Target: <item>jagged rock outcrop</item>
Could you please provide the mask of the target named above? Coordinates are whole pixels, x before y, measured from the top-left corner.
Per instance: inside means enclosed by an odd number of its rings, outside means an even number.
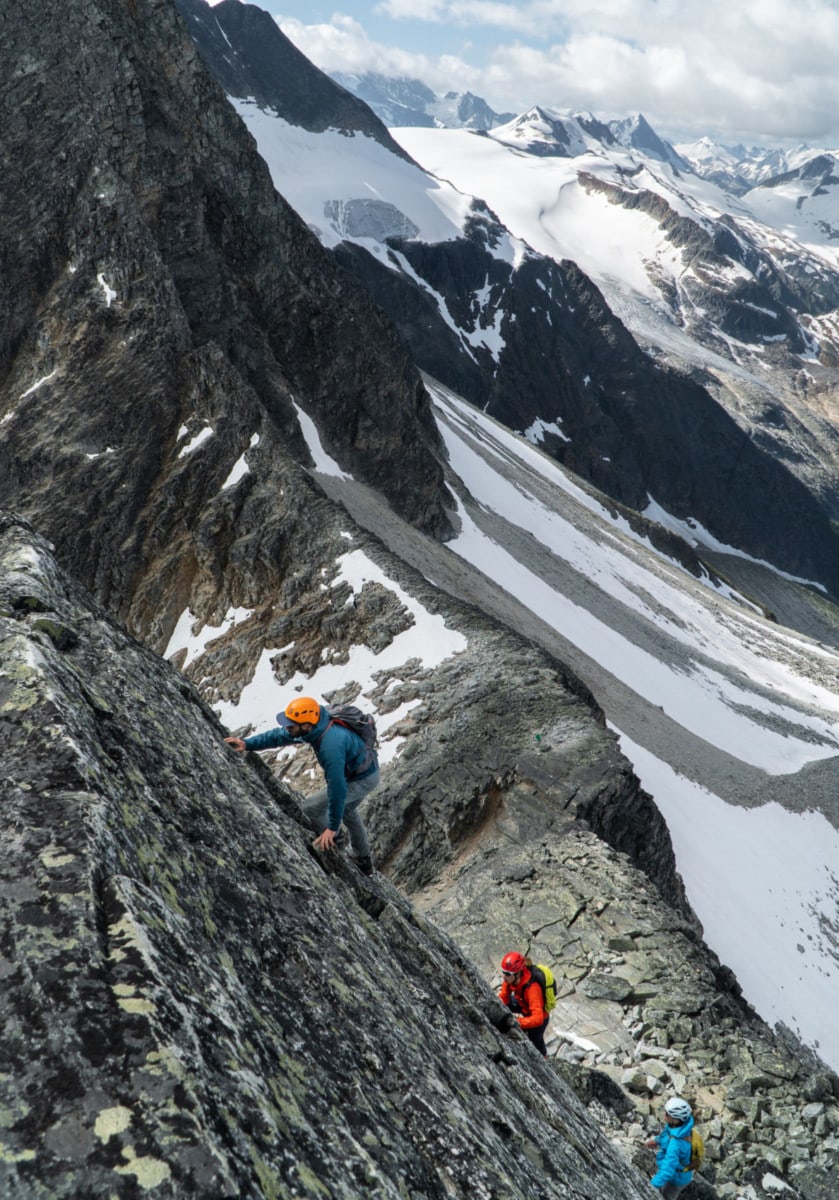
[[[312,854],[291,795],[260,766],[229,757],[217,720],[184,678],[129,638],[59,574],[44,543],[19,522],[4,517],[0,553],[3,712],[8,729],[2,772],[8,837],[15,836],[4,888],[5,1087],[4,1180],[24,1197],[79,1195],[136,1195],[315,1195],[356,1196],[361,1186],[395,1198],[404,1179],[415,1195],[589,1196],[594,1200],[643,1196],[630,1171],[597,1147],[608,1174],[602,1185],[591,1155],[596,1135],[482,989],[470,959],[490,978],[500,950],[515,942],[548,959],[563,981],[564,1054],[556,1061],[613,1139],[632,1154],[664,1087],[690,1090],[710,1134],[722,1196],[773,1194],[723,1189],[772,1172],[794,1184],[792,1195],[816,1200],[835,1153],[836,1079],[794,1046],[786,1051],[738,1000],[736,986],[699,942],[691,916],[675,916],[643,874],[589,832],[578,816],[620,786],[629,802],[632,788],[583,688],[524,652],[522,693],[541,718],[553,696],[554,724],[525,741],[503,698],[487,713],[486,679],[503,666],[504,638],[472,620],[463,668],[438,681],[453,710],[415,712],[393,732],[407,739],[370,816],[379,855],[387,857],[394,818],[400,834],[392,865],[456,943],[434,933],[383,880],[367,881],[338,860],[329,871]],[[379,680],[396,707],[430,684],[406,666]],[[610,1045],[575,1056],[578,1040],[612,1030]],[[510,1153],[529,1162],[527,1184],[507,1176]],[[341,1114],[358,1136],[330,1151]],[[597,1081],[602,1075],[632,1098],[632,1113]],[[464,748],[484,749],[469,778]],[[813,1186],[798,1191],[796,1170]],[[392,610],[379,634],[399,619]]]
[[[611,1138],[643,1170],[653,1170],[653,1160],[640,1147],[666,1095],[689,1095],[708,1146],[703,1178],[714,1189],[693,1192],[698,1196],[740,1197],[771,1196],[785,1185],[792,1196],[823,1197],[839,1164],[839,1079],[782,1032],[773,1034],[743,1001],[733,977],[698,940],[695,925],[666,907],[648,879],[581,825],[545,826],[540,838],[530,826],[526,840],[514,815],[505,817],[475,845],[465,846],[444,879],[413,897],[420,907],[454,935],[487,977],[498,981],[499,954],[509,947],[526,947],[535,961],[550,964],[558,978],[558,1002],[547,1036],[558,1067]]]
[[[418,700],[394,730],[410,735],[410,743],[391,767],[387,781],[369,803],[370,820],[384,868],[398,885],[412,892],[451,873],[468,846],[495,855],[496,838],[531,848],[547,837],[563,837],[570,824],[582,822],[615,849],[626,851],[698,932],[699,926],[687,903],[666,830],[652,801],[640,788],[593,698],[575,676],[533,647],[468,616],[457,625],[467,633],[468,649],[431,671],[403,672],[399,678],[383,676],[371,699],[380,711]],[[473,713],[481,714],[477,728]]]
[[[156,588],[161,548],[177,546],[178,571],[188,578],[201,557],[236,557],[236,537],[254,534],[242,525],[242,491],[230,497],[231,474],[244,455],[267,468],[277,457],[312,463],[295,404],[317,423],[324,448],[348,470],[384,491],[397,510],[435,535],[449,530],[436,435],[423,386],[397,334],[363,289],[343,272],[276,192],[247,132],[203,64],[171,0],[143,0],[128,6],[105,0],[49,1],[34,20],[22,4],[3,10],[0,70],[8,83],[0,100],[4,244],[3,288],[0,297],[0,501],[26,513],[56,545],[60,558],[115,611],[128,618],[131,593]],[[301,517],[301,497],[285,489],[282,465],[265,488],[262,515],[274,544],[282,544]]]
[[[708,1175],[716,1186],[704,1196],[772,1196],[773,1180],[786,1182],[794,1196],[810,1197],[799,1175],[825,1187],[839,1160],[839,1080],[794,1040],[772,1032],[743,1000],[731,971],[702,943],[699,925],[686,903],[660,814],[637,785],[588,691],[562,666],[449,598],[443,606],[447,623],[466,637],[466,647],[431,670],[415,659],[382,668],[362,695],[347,671],[343,688],[326,698],[374,706],[382,721],[401,713],[382,740],[389,759],[382,784],[366,805],[378,865],[461,946],[487,979],[496,981],[499,958],[510,947],[522,947],[552,967],[562,982],[551,1042],[557,1068],[572,1081],[594,1117],[629,1158],[656,1123],[662,1098],[674,1091],[689,1093],[709,1141]],[[274,659],[275,677],[284,686],[328,655],[347,661],[359,636],[380,650],[411,624],[403,604],[379,587],[347,603],[328,603],[315,592],[300,595],[293,621],[276,629],[275,643],[297,634],[291,649]],[[364,549],[429,610],[440,611],[433,588],[367,542]],[[282,776],[303,792],[320,785],[307,749],[290,764],[282,755]],[[214,651],[186,669],[199,681],[221,678],[231,659]],[[396,758],[389,757],[393,738],[401,742]]]
[[[3,1123],[0,1187],[5,1195],[29,1197],[346,1197],[540,1197],[641,1200],[647,1189],[641,1177],[614,1151],[564,1084],[517,1033],[504,1032],[505,1014],[462,953],[379,878],[370,882],[338,859],[326,864],[312,852],[294,800],[259,763],[236,760],[224,746],[216,719],[178,672],[133,641],[59,572],[44,542],[17,520],[0,518],[0,681],[5,728],[2,777],[5,853],[2,911]]]
[[[817,1199],[839,1165],[839,1079],[784,1031],[772,1032],[743,999],[733,973],[703,944],[699,924],[687,904],[660,815],[624,763],[587,690],[568,671],[469,614],[448,612],[468,640],[467,650],[429,672],[414,663],[380,675],[376,690],[363,698],[383,713],[414,705],[388,733],[407,740],[368,803],[369,823],[382,869],[459,944],[487,978],[497,983],[499,958],[509,948],[525,948],[537,961],[548,963],[560,979],[560,1001],[552,1023],[551,1050],[594,1116],[628,1157],[653,1170],[638,1145],[655,1124],[663,1096],[677,1092],[690,1094],[708,1141],[707,1177],[715,1184],[704,1196],[770,1196],[780,1180],[798,1196]],[[296,785],[307,791],[305,751]],[[416,579],[410,590],[431,602]],[[515,688],[499,688],[498,681],[515,678]],[[349,689],[340,699],[361,699]]]

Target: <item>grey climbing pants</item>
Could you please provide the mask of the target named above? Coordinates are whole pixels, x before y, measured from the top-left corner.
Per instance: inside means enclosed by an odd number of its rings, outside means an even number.
[[[348,780],[346,801],[342,822],[349,832],[352,849],[357,858],[369,858],[370,848],[366,830],[359,811],[360,804],[379,783],[380,773],[378,769],[360,779]],[[302,801],[303,810],[318,833],[323,832],[327,827],[328,793],[325,787]]]

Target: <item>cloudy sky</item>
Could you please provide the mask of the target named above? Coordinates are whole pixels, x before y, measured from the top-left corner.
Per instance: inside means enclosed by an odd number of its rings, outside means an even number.
[[[662,134],[684,140],[707,134],[729,141],[839,145],[839,0],[412,0],[259,0],[260,5],[276,16],[284,31],[311,60],[327,71],[372,71],[418,77],[436,90],[472,90],[498,110],[522,111],[534,103],[560,108],[582,108],[609,118],[641,110]]]

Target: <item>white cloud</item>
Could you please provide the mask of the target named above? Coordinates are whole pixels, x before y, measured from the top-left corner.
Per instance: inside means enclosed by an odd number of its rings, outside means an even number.
[[[740,0],[596,0],[584,5],[577,0],[532,0],[526,3],[505,3],[501,0],[384,0],[379,4],[349,4],[355,16],[334,15],[329,23],[309,25],[295,18],[278,18],[289,38],[323,70],[407,75],[419,78],[436,90],[469,89],[485,97],[495,108],[521,111],[534,103],[563,108],[582,108],[608,117],[642,110],[659,130],[672,136],[704,133],[774,141],[790,139],[829,144],[839,143],[839,78],[835,70],[835,48],[839,43],[839,7],[834,0]],[[412,50],[404,48],[420,22],[428,34]],[[364,20],[376,21],[378,41],[369,36]]]
[[[445,54],[435,57],[384,45],[370,39],[361,25],[350,17],[336,16],[330,24],[307,25],[296,19],[284,18],[281,23],[282,31],[309,59],[324,71],[362,74],[368,72],[421,79],[434,89],[450,90],[454,78],[461,91],[473,85],[465,80],[474,80],[477,85],[482,73],[456,56]]]
[[[385,0],[376,6],[376,12],[397,19],[411,19],[431,21],[445,21],[450,19],[450,11],[451,5],[444,0]]]
[[[396,19],[428,20],[439,23],[456,24],[471,27],[475,25],[487,25],[520,33],[535,33],[539,31],[538,15],[535,10],[541,6],[519,6],[486,0],[458,0],[454,3],[445,3],[440,0],[427,0],[418,4],[411,0],[386,0],[378,8],[378,12]]]

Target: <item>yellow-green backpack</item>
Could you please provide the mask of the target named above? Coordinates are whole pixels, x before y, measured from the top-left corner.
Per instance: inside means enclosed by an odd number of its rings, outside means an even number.
[[[698,1130],[694,1127],[689,1135],[684,1135],[682,1139],[689,1142],[691,1151],[690,1158],[688,1165],[681,1170],[685,1171],[696,1171],[700,1169],[704,1157],[705,1151],[704,1140]]]
[[[550,1013],[556,1005],[556,984],[554,976],[550,968],[542,964],[533,964],[528,962],[527,965],[533,978],[538,982],[542,989],[544,1006],[546,1012]]]

